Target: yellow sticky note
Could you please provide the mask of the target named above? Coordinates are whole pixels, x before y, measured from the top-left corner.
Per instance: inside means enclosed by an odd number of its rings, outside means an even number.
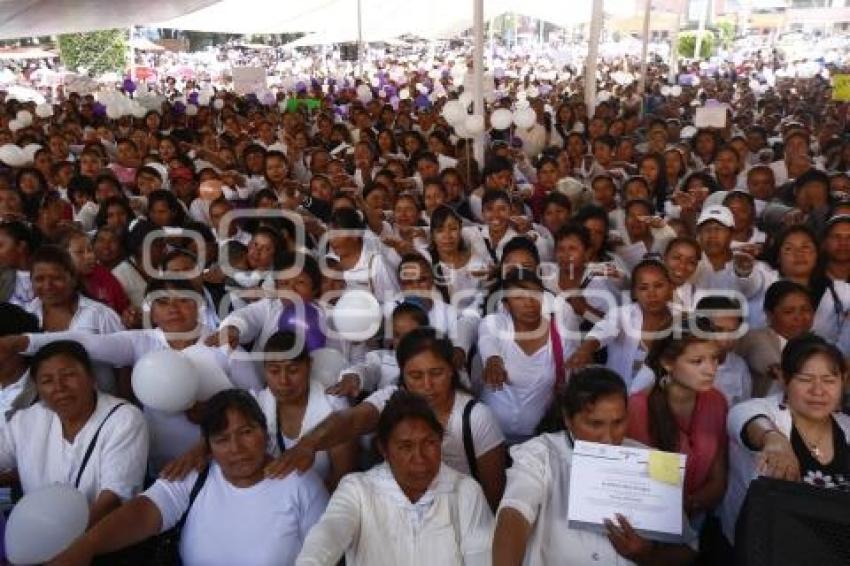
[[[649,474],[651,478],[659,481],[673,485],[680,485],[681,479],[679,468],[679,463],[680,459],[679,454],[659,451],[650,451],[649,456]]]
[[[833,100],[838,101],[850,101],[850,74],[836,74],[832,76],[833,96]]]

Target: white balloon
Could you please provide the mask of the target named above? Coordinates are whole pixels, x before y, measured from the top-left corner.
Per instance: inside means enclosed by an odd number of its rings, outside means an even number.
[[[146,108],[139,104],[138,104],[132,109],[132,114],[135,118],[139,119],[143,119],[146,115],[148,111]]]
[[[358,99],[364,102],[372,101],[372,92],[369,86],[364,84],[362,84],[357,87],[356,91]]]
[[[464,124],[467,132],[473,135],[477,135],[483,133],[485,130],[485,124],[484,117],[480,115],[474,114],[466,117]]]
[[[31,143],[23,148],[23,152],[26,157],[28,163],[34,162],[35,157],[35,153],[41,149],[42,149],[42,145],[35,143]]]
[[[310,379],[322,384],[323,388],[329,387],[337,383],[341,371],[345,369],[349,365],[345,357],[337,350],[333,348],[319,348],[311,351],[311,368]]]
[[[446,103],[443,108],[442,115],[449,124],[453,126],[466,119],[467,112],[458,100],[451,100]]]
[[[373,336],[378,330],[381,324],[382,316],[380,305],[375,296],[364,290],[350,290],[343,293],[332,311],[331,316],[336,331],[344,339],[354,342],[364,341]]]
[[[401,100],[405,100],[410,99],[410,92],[408,88],[404,88],[399,90],[398,94],[398,98]]]
[[[682,93],[682,87],[679,85],[674,85],[670,87],[670,95],[674,97],[679,97]]]
[[[37,117],[44,119],[49,118],[53,116],[53,106],[48,103],[43,103],[36,106],[35,112]]]
[[[220,98],[216,98],[213,102],[213,106],[216,110],[220,110],[224,108],[224,100]]]
[[[194,365],[178,351],[167,349],[146,354],[134,366],[131,379],[132,388],[136,396],[143,405],[162,411],[175,413],[184,411],[191,407],[196,401],[199,389],[199,378]]]
[[[31,491],[24,496],[13,509],[6,524],[5,533],[5,546],[7,557],[12,564],[41,564],[49,561],[63,551],[77,538],[85,532],[89,517],[89,507],[85,495],[71,486],[56,484],[47,487]]]
[[[683,127],[680,131],[680,137],[683,139],[689,139],[694,137],[698,131],[697,128],[691,125]]]
[[[199,379],[199,385],[197,395],[197,401],[207,401],[214,395],[221,391],[234,388],[234,386],[223,369],[221,363],[226,363],[226,356],[222,350],[199,344],[183,349],[180,353],[188,359],[194,366]]]
[[[198,106],[197,106],[193,104],[188,104],[186,107],[186,111],[185,111],[187,116],[194,116],[198,114]]]
[[[660,91],[661,95],[666,97],[671,95],[670,94],[670,86],[666,85],[663,85],[660,89]]]
[[[6,144],[0,147],[0,161],[10,167],[16,168],[25,166],[28,162],[27,158],[22,148],[14,144]]]
[[[27,110],[19,110],[16,115],[16,119],[26,127],[32,124],[33,120],[33,115]]]
[[[107,117],[111,120],[116,120],[122,117],[121,109],[120,109],[117,103],[111,103],[106,109],[106,113]]]
[[[493,112],[490,118],[490,122],[493,129],[500,130],[505,130],[511,127],[513,116],[511,111],[505,108],[499,108]]]
[[[536,123],[536,112],[530,107],[516,111],[513,116],[513,121],[518,128],[525,129],[531,128]]]

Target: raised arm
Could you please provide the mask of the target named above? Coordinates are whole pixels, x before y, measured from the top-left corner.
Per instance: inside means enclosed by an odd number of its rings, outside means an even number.
[[[334,412],[312,430],[301,438],[295,446],[286,450],[282,455],[267,466],[266,475],[272,477],[283,477],[294,471],[302,473],[308,470],[313,466],[316,452],[328,450],[343,443],[350,442],[363,435],[375,430],[379,416],[379,410],[369,402],[362,402],[354,407],[342,411]]]
[[[27,342],[21,341],[17,344],[24,347],[19,352],[29,355],[33,354],[47,344],[62,340],[72,340],[78,342],[87,350],[93,361],[100,362],[116,367],[126,367],[133,366],[137,360],[134,344],[136,339],[141,335],[140,331],[130,330],[109,334],[99,335],[76,331],[69,331],[31,334],[27,334],[22,336]]]

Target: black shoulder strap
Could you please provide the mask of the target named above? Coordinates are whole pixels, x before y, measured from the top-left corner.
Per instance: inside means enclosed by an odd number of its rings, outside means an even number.
[[[476,399],[471,399],[464,407],[462,418],[462,433],[464,448],[470,471],[471,476],[478,481],[478,474],[474,443],[471,428],[471,413],[476,403]]]
[[[79,488],[80,483],[82,476],[94,450],[100,433],[108,419],[122,406],[126,404],[122,402],[114,406],[107,414],[101,422],[94,434],[88,446],[83,458],[74,483],[75,488]]]
[[[498,264],[497,254],[492,242],[489,237],[483,233],[483,227],[479,228],[488,253],[494,263]]]
[[[286,452],[286,448],[282,434],[278,424],[278,428],[276,432],[276,439],[277,445],[281,454],[281,455]]]
[[[189,498],[189,502],[187,507],[177,524],[175,525],[175,529],[179,532],[182,530],[192,506],[203,486],[208,476],[210,467],[206,466],[199,472],[191,490]]]

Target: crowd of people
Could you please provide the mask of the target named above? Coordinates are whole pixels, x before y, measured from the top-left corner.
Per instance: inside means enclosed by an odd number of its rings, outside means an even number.
[[[580,73],[546,63],[552,74],[514,71],[488,74],[484,161],[475,160],[471,138],[445,110],[449,101],[467,100],[452,71],[377,72],[376,80],[308,80],[271,101],[221,90],[199,99],[200,84],[162,79],[162,103],[141,117],[108,115],[93,95],[59,91],[50,114],[0,93],[0,162],[9,143],[31,150],[28,164],[4,163],[0,169],[0,448],[4,482],[18,496],[58,482],[82,491],[91,506],[87,531],[49,564],[159,564],[176,552],[185,564],[409,565],[708,564],[729,561],[749,483],[759,475],[850,491],[850,425],[845,362],[850,350],[850,145],[845,104],[836,102],[827,76],[776,78],[773,55],[744,65],[681,68],[682,84],[667,85],[668,68],[650,64],[646,94],[613,63],[600,69],[600,97],[588,108]],[[572,451],[576,441],[652,448],[686,455],[683,496],[681,541],[661,543],[636,531],[625,516],[610,517],[603,532],[581,529],[567,521]],[[180,413],[140,404],[132,387],[132,368],[147,355],[194,350],[222,369],[232,386]],[[374,336],[356,340],[336,325],[335,306],[350,291],[366,291],[379,301],[384,319]],[[316,378],[314,351],[334,349],[346,363],[329,383]],[[534,123],[494,128],[495,112],[534,110]],[[724,107],[725,127],[701,127],[700,109]]]

